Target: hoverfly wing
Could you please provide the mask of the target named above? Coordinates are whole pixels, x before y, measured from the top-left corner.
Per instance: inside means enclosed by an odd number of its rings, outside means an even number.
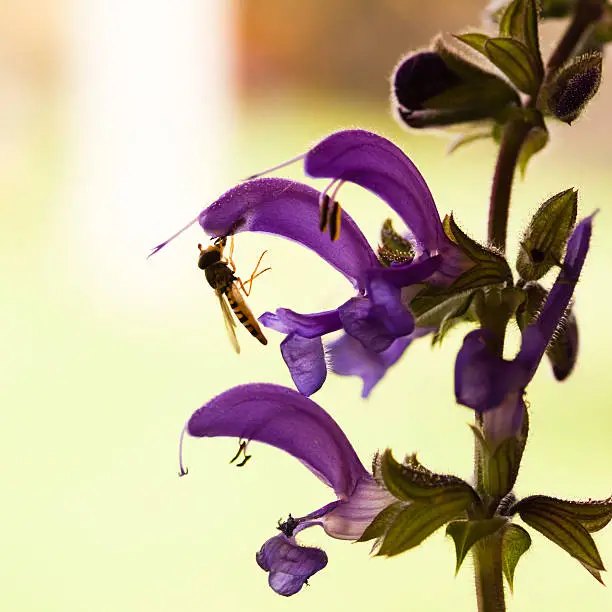
[[[221,307],[226,331],[233,347],[238,355],[240,352],[240,348],[236,333],[236,323],[233,317],[229,306],[221,292],[217,291],[216,293]]]

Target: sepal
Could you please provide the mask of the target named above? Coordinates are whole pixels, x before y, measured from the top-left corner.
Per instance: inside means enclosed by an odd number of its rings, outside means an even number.
[[[600,572],[606,571],[595,543],[589,533],[600,529],[608,523],[612,517],[612,503],[610,499],[597,502],[570,502],[549,497],[537,495],[525,498],[517,503],[509,510],[513,513],[518,513],[523,521],[540,532],[546,537],[579,561],[595,579],[603,584]]]
[[[386,219],[382,226],[380,238],[380,244],[378,248],[378,256],[380,261],[383,265],[388,267],[395,263],[396,264],[406,263],[410,261],[414,258],[415,252],[414,246],[409,241],[394,230],[391,219]]]
[[[530,95],[535,95],[540,87],[543,75],[541,67],[541,58],[534,56],[525,44],[518,40],[505,37],[492,37],[479,33],[466,33],[455,37],[483,55],[509,79],[518,90]]]
[[[511,592],[513,592],[513,583],[515,570],[519,560],[522,556],[531,546],[531,538],[528,532],[524,528],[511,523],[507,523],[504,529],[502,537],[502,568]]]
[[[401,464],[394,459],[391,450],[387,448],[385,452],[376,456],[373,463],[373,473],[378,482],[399,500],[408,502],[423,501],[430,503],[433,501],[458,500],[467,507],[479,498],[470,485],[458,477],[451,475],[445,475],[434,473],[419,462],[415,454],[406,457]]]
[[[534,281],[540,279],[555,265],[560,265],[566,245],[575,223],[577,212],[577,192],[572,189],[568,189],[555,195],[542,204],[531,220],[523,236],[518,254],[516,266],[518,273],[524,281]]]
[[[396,503],[389,506],[380,512],[361,537],[361,541],[377,538],[374,547],[378,555],[393,556],[415,547],[435,531],[450,521],[467,516],[468,511],[476,507],[480,509],[480,501],[475,491],[466,483],[455,476],[435,474],[420,464],[415,455],[406,457],[403,464],[399,464],[393,457],[389,449],[374,459],[373,474],[379,483],[398,499]]]
[[[546,84],[542,93],[542,101],[546,110],[563,122],[570,124],[582,113],[588,103],[598,91],[601,82],[602,64],[603,54],[597,50],[574,58],[567,64],[559,69]]]
[[[484,489],[491,498],[499,500],[503,498],[512,491],[517,478],[528,435],[529,419],[527,411],[524,412],[521,430],[518,435],[503,440],[496,445],[492,445],[482,430],[477,426],[471,426],[479,448],[479,456],[482,463],[482,485]]]
[[[480,540],[495,533],[507,523],[507,519],[503,517],[497,516],[489,519],[473,520],[454,521],[448,524],[446,530],[446,535],[451,536],[455,544],[456,556],[456,573],[458,573],[461,565],[467,554],[473,545]]]
[[[526,46],[537,67],[540,79],[544,72],[539,43],[538,24],[538,9],[536,0],[512,0],[508,5],[502,14],[499,21],[499,37],[508,37],[521,42]]]
[[[589,533],[594,533],[604,528],[612,519],[612,496],[603,500],[590,500],[586,502],[559,499],[541,495],[533,495],[525,498],[515,504],[510,510],[512,512],[520,511],[521,507],[533,507],[545,513],[555,514],[556,513],[565,515],[580,523]]]
[[[531,125],[520,151],[517,163],[522,178],[524,178],[527,166],[533,156],[545,148],[549,140],[549,133],[544,121],[541,112],[535,109],[521,109],[526,114],[525,118]]]

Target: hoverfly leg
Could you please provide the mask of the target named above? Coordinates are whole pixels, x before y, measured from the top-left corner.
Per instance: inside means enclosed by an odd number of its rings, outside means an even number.
[[[258,272],[258,269],[264,256],[267,252],[267,250],[264,250],[259,258],[257,263],[249,279],[245,282],[239,281],[241,289],[245,294],[248,298],[252,289],[252,283],[254,280],[265,272],[271,270],[271,267],[267,267],[262,270]],[[250,285],[247,291],[246,285]]]

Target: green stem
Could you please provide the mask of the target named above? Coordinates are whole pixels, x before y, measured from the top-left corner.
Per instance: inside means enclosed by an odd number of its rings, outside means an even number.
[[[524,142],[531,126],[523,117],[517,117],[509,121],[504,128],[492,185],[489,213],[488,237],[491,244],[503,251],[505,250],[510,199],[512,184],[519,155]]]
[[[474,545],[473,552],[476,591],[479,612],[506,612],[503,583],[501,546],[502,542],[501,536],[496,534],[481,540]]]
[[[512,186],[520,151],[532,126],[525,115],[517,115],[508,121],[503,132],[492,184],[489,213],[488,236],[490,242],[502,251],[506,249],[507,227]],[[494,535],[481,540],[474,546],[473,551],[478,612],[506,612],[503,583],[501,537]],[[566,30],[552,54],[547,64],[543,82],[546,83],[553,73],[567,62],[589,28],[602,16],[604,0],[579,0],[574,14]],[[480,494],[486,499],[486,493],[483,489],[483,471],[486,458],[480,457],[480,450],[477,443],[474,460],[475,482]],[[496,339],[494,349],[499,355],[503,355],[504,334],[500,329]],[[535,106],[539,96],[535,95],[525,101],[524,108],[530,108]],[[477,427],[481,424],[477,415],[476,422]],[[488,513],[494,512],[494,508],[489,508]]]

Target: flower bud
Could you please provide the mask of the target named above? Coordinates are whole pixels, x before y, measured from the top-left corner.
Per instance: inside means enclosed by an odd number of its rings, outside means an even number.
[[[601,82],[602,62],[602,55],[599,51],[574,58],[570,63],[560,69],[553,77],[552,82],[546,86],[546,104],[551,113],[562,121],[571,124],[582,112],[587,104],[596,93]]]
[[[529,281],[537,280],[544,276],[554,265],[560,265],[564,249],[575,222],[577,211],[577,193],[572,188],[554,196],[542,204],[531,220],[524,234],[517,259],[516,267],[522,279]]]
[[[502,79],[481,69],[467,61],[454,50],[450,49],[441,39],[436,39],[432,50],[418,52],[403,59],[396,68],[392,78],[392,91],[393,103],[402,122],[413,128],[450,125],[475,121],[495,117],[508,106],[519,102],[516,92]]]

